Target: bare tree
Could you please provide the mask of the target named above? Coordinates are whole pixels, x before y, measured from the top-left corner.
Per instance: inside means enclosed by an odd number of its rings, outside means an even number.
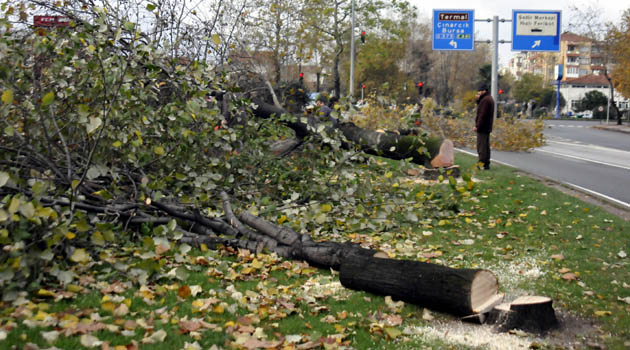
[[[592,42],[591,50],[597,50],[602,58],[602,64],[604,68],[602,72],[606,78],[609,84],[609,114],[611,107],[614,112],[618,125],[622,124],[621,114],[614,100],[615,95],[613,78],[610,74],[614,66],[614,60],[611,53],[611,49],[614,43],[608,35],[607,37],[608,30],[613,24],[607,23],[602,19],[602,9],[593,4],[584,6],[573,6],[570,8],[572,15],[569,28],[581,35],[588,37]]]

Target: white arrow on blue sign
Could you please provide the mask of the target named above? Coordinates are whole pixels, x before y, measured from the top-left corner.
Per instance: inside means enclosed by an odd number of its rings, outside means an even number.
[[[474,10],[471,10],[433,9],[433,25],[432,50],[451,50],[466,51],[474,50]]]
[[[512,25],[512,51],[560,51],[561,17],[561,11],[533,10],[513,10]]]

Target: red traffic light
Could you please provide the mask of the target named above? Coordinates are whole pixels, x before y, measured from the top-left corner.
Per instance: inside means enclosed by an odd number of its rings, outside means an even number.
[[[423,82],[418,82],[417,85],[417,87],[422,87],[423,86]]]
[[[361,36],[365,36],[366,34],[365,30],[364,32],[363,30],[361,33]]]
[[[502,88],[501,90],[500,88],[498,91],[498,94],[502,94],[503,92]]]
[[[366,33],[365,31],[362,31],[360,37],[362,43],[365,43],[365,39]]]
[[[301,78],[303,78],[303,74],[304,75],[301,71],[299,74],[300,79]]]
[[[361,87],[363,89],[365,89],[366,86],[364,85],[366,84],[362,84]]]

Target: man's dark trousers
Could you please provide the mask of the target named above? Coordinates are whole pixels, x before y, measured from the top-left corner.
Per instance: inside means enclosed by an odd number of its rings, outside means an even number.
[[[490,146],[490,134],[488,133],[477,132],[477,150],[479,158],[479,162],[483,163],[484,169],[490,169],[490,153],[491,155]]]

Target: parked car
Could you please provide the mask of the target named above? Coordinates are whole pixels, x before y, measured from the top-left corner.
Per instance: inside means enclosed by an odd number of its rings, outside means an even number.
[[[585,111],[584,111],[576,113],[576,118],[580,118],[591,119],[593,118],[593,112],[589,110]]]

